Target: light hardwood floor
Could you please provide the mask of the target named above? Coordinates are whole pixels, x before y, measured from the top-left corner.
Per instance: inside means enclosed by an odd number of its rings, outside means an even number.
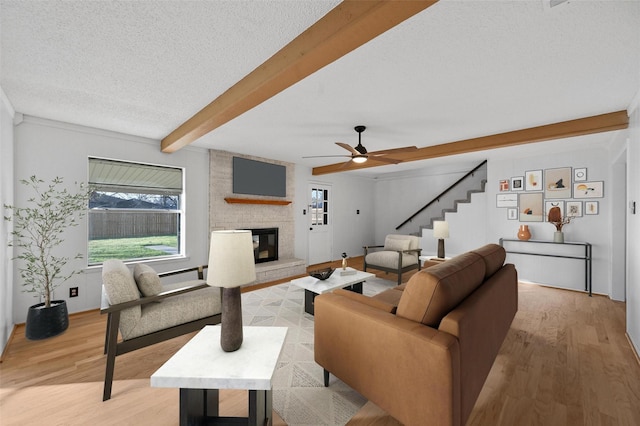
[[[640,425],[640,367],[625,336],[625,305],[603,297],[527,284],[519,284],[519,310],[466,426],[503,425]],[[95,311],[72,315],[69,328],[64,334],[48,340],[36,342],[25,340],[22,325],[18,328],[0,366],[0,425],[58,424],[65,425],[176,425],[178,416],[178,391],[174,389],[150,388],[149,376],[193,336],[187,335],[118,357],[115,374],[113,398],[105,403],[101,401],[104,364],[102,348],[104,342],[105,318]],[[349,426],[397,426],[397,422],[372,404],[368,403],[350,422]],[[246,415],[246,391],[222,391],[221,396],[221,413],[231,416]],[[362,261],[350,260],[350,266],[362,268]],[[274,425],[286,424],[276,414]]]

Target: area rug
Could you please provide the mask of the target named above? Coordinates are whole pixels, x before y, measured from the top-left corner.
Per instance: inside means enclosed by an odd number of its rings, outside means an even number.
[[[331,376],[330,386],[326,388],[323,383],[323,369],[314,362],[314,317],[304,312],[304,290],[294,285],[286,283],[242,294],[243,314],[243,322],[245,326],[276,326],[289,327],[283,350],[273,378],[273,408],[289,426],[304,425],[345,425],[359,410],[366,403],[366,399],[336,378]],[[363,293],[370,296],[395,286],[395,282],[373,277],[364,283]]]

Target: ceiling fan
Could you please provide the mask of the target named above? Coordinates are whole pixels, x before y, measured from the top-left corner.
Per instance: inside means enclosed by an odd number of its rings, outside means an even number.
[[[360,163],[364,163],[370,158],[373,160],[393,164],[401,163],[403,160],[393,158],[393,154],[415,151],[418,148],[414,146],[370,152],[361,144],[361,137],[367,126],[359,125],[354,127],[354,129],[358,134],[358,145],[354,147],[342,142],[336,142],[337,145],[345,149],[351,153],[350,155],[338,155],[316,156],[302,157],[305,158],[344,157],[350,157],[349,161],[345,163],[345,167],[349,162]]]

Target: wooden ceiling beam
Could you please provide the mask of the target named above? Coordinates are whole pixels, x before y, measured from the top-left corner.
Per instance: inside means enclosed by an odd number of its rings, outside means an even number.
[[[416,151],[394,155],[394,158],[407,162],[493,149],[551,140],[624,129],[628,127],[629,120],[626,110],[551,124],[498,134],[453,142],[420,148]],[[358,164],[352,162],[346,166],[342,162],[325,166],[315,167],[312,171],[312,175],[319,175],[375,167],[388,164],[369,159],[367,162]]]
[[[320,69],[437,2],[437,0],[398,1],[394,0],[374,1],[345,0],[257,68],[164,138],[161,142],[161,150],[168,153],[176,151],[218,127],[258,105]]]

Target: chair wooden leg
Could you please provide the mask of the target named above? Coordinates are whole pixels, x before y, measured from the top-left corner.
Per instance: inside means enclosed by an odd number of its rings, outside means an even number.
[[[109,323],[106,347],[107,351],[103,396],[103,401],[109,400],[111,398],[112,384],[114,374],[115,362],[117,347],[118,330],[119,322],[120,312],[116,312],[109,314],[110,318],[113,315]]]
[[[324,376],[324,386],[327,387],[329,386],[329,380],[330,374],[328,370],[324,369],[323,368]]]

